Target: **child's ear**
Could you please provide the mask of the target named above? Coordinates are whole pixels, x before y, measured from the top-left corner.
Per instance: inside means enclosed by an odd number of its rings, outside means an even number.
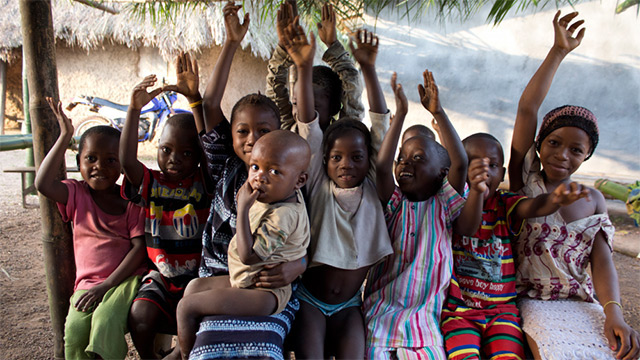
[[[80,156],[79,152],[76,156],[76,163],[79,170],[80,168]]]
[[[296,182],[295,189],[297,190],[303,187],[306,183],[308,179],[308,174],[305,170],[304,172],[300,173]]]
[[[440,171],[440,175],[441,179],[445,179],[443,178],[447,177],[449,171],[449,167],[442,167]]]
[[[506,169],[503,165],[501,172],[502,170],[501,182],[503,182],[505,177]]]

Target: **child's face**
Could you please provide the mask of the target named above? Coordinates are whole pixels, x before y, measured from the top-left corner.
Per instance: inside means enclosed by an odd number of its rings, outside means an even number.
[[[234,152],[245,164],[249,165],[252,150],[256,141],[262,136],[271,131],[279,129],[279,119],[275,118],[273,112],[258,106],[246,106],[238,110],[235,115],[232,127],[232,136]]]
[[[331,114],[329,113],[330,105],[330,100],[329,96],[325,90],[321,87],[316,84],[313,84],[314,102],[314,109],[318,114],[318,119],[320,128],[324,132],[331,122]],[[297,113],[297,100],[296,91],[294,86],[291,92],[290,100],[292,105],[292,113],[295,117]]]
[[[100,191],[112,189],[119,178],[121,173],[121,166],[119,160],[118,150],[119,142],[116,138],[100,134],[96,134],[87,137],[83,146],[82,152],[77,156],[78,167],[83,178],[93,190]]]
[[[361,184],[369,171],[369,158],[366,143],[363,135],[360,131],[352,129],[346,132],[335,140],[327,155],[326,163],[328,177],[340,188],[352,188]]]
[[[190,131],[186,130],[174,125],[169,125],[164,128],[158,146],[157,161],[160,168],[167,180],[173,182],[179,181],[193,174],[197,169],[200,159],[200,150],[197,137]]]
[[[590,140],[588,134],[582,129],[575,127],[561,127],[552,132],[541,142],[540,151],[540,160],[544,171],[549,181],[561,181],[566,179],[578,169],[586,157],[590,149]]]
[[[264,203],[271,203],[288,200],[293,197],[295,191],[303,186],[306,181],[306,176],[304,171],[295,159],[296,154],[286,150],[267,146],[262,146],[259,144],[253,149],[249,165],[249,173],[248,177],[252,189],[258,190],[259,194],[257,200]]]
[[[437,154],[435,148],[435,141],[422,136],[409,138],[401,147],[395,169],[395,176],[400,188],[410,201],[423,201],[434,195],[442,185],[442,180],[447,172],[447,168],[442,165],[442,161]]]
[[[499,185],[504,179],[505,172],[503,155],[501,147],[492,139],[482,138],[466,139],[465,149],[470,163],[472,159],[480,158],[478,159],[489,158],[489,167],[488,178],[486,179],[487,189],[484,194],[484,200],[488,199],[497,189]]]

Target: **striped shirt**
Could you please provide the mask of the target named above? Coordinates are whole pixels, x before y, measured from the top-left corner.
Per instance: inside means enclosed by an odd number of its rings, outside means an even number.
[[[445,180],[439,192],[431,198],[422,202],[410,202],[397,187],[385,209],[385,217],[392,242],[394,253],[372,268],[368,277],[364,306],[368,347],[416,347],[444,346],[440,328],[440,315],[450,282],[452,270],[452,254],[451,245],[453,220],[457,217],[466,200]]]

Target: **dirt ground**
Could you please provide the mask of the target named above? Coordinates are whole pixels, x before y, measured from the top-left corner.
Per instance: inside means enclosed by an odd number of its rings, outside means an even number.
[[[20,191],[20,174],[5,173],[1,170],[13,167],[24,166],[26,150],[0,152],[0,321],[0,359],[46,359],[53,358],[53,335],[50,322],[43,259],[40,216],[39,209],[23,209],[21,205]],[[620,279],[622,302],[625,307],[625,319],[636,329],[640,329],[640,294],[638,290],[638,281],[640,277],[640,260],[615,252],[614,258]],[[616,239],[628,242],[640,242],[640,229],[633,226],[633,222],[627,216],[612,216],[617,228]],[[72,167],[75,163],[72,156],[67,156],[67,164]],[[136,359],[135,350],[130,349],[128,359]],[[28,201],[33,204],[37,203],[37,197],[31,196]]]

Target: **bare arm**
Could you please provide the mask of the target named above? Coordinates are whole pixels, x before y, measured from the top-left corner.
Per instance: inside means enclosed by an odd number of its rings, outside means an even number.
[[[249,211],[251,207],[256,200],[259,194],[257,190],[253,190],[248,179],[243,186],[239,190],[237,196],[237,217],[236,238],[238,253],[239,257],[243,264],[248,265],[257,263],[261,260],[253,250],[254,238],[250,227],[249,216]]]
[[[142,80],[134,89],[131,96],[131,101],[127,111],[127,115],[120,139],[119,154],[120,161],[125,175],[130,183],[137,189],[142,183],[144,167],[142,163],[138,161],[137,157],[138,137],[138,125],[141,109],[150,101],[162,91],[162,88],[155,89],[147,93],[147,88],[153,86],[156,81],[156,75],[149,75]]]
[[[472,236],[479,230],[482,220],[482,214],[484,202],[484,193],[487,189],[486,179],[488,178],[489,162],[489,158],[478,158],[472,160],[469,165],[468,175],[470,188],[467,200],[459,215],[454,222],[454,231],[459,234],[465,236]]]
[[[564,184],[559,185],[552,193],[542,194],[537,197],[523,200],[518,203],[513,214],[513,223],[520,224],[523,219],[533,218],[550,215],[558,210],[563,206],[569,205],[581,198],[589,198],[590,194],[589,188],[583,187],[579,184],[575,182],[571,182],[568,187]]]
[[[313,57],[315,53],[315,36],[311,32],[308,40],[303,30],[298,21],[298,16],[291,25],[285,29],[285,39],[283,39],[287,51],[296,65],[298,76],[296,87],[298,113],[298,120],[303,123],[310,123],[315,117],[315,112],[312,79]]]
[[[622,308],[617,305],[620,301],[619,286],[617,273],[614,265],[611,250],[607,244],[603,234],[600,231],[596,236],[590,257],[594,288],[599,302],[605,306],[604,309],[605,316],[604,333],[612,349],[617,352],[616,357],[619,359],[637,359],[640,354],[640,338],[637,332],[626,323],[623,316]],[[617,302],[611,304],[610,301]]]
[[[397,74],[394,72],[391,79],[391,85],[395,95],[396,105],[396,114],[392,119],[390,127],[382,142],[377,158],[376,169],[376,186],[379,199],[383,204],[387,204],[393,193],[395,186],[393,172],[393,163],[396,150],[401,133],[403,124],[408,110],[408,103],[401,84],[397,84]]]
[[[35,176],[35,185],[38,191],[48,198],[59,203],[67,205],[68,195],[68,190],[66,185],[56,177],[60,166],[65,164],[65,160],[64,155],[71,139],[73,135],[74,129],[71,120],[67,118],[63,111],[61,102],[55,103],[52,98],[48,97],[46,99],[49,105],[56,116],[60,127],[60,135],[43,160]]]
[[[373,113],[385,114],[388,110],[384,96],[376,73],[375,62],[378,51],[379,38],[372,33],[364,29],[358,29],[355,34],[357,49],[351,40],[349,45],[354,57],[361,67],[367,93],[370,109]]]
[[[447,151],[451,161],[451,167],[448,174],[448,179],[452,186],[459,194],[463,193],[467,175],[468,160],[466,152],[455,129],[449,119],[441,105],[439,97],[439,92],[431,71],[425,70],[423,74],[424,85],[418,85],[418,90],[422,104],[434,117],[438,125],[440,140]]]
[[[560,11],[555,14],[553,22],[555,37],[554,44],[545,59],[527,85],[519,101],[512,139],[511,154],[508,168],[511,191],[518,191],[524,186],[522,175],[523,164],[526,154],[533,144],[536,132],[538,111],[548,92],[555,74],[560,64],[566,55],[578,46],[582,40],[585,32],[584,28],[579,31],[576,37],[571,36],[584,21],[580,20],[568,27],[569,22],[577,16],[577,12],[570,13],[559,19]]]
[[[246,33],[248,29],[250,21],[248,12],[245,14],[244,21],[241,25],[237,14],[241,6],[235,6],[233,2],[229,1],[223,9],[227,37],[224,44],[217,62],[207,84],[204,94],[203,101],[203,109],[204,115],[205,131],[209,132],[225,119],[221,109],[221,103],[228,80],[231,65],[234,55]]]

